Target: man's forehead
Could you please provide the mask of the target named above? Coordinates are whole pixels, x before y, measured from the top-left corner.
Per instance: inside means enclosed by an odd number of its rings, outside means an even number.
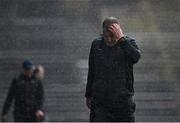
[[[106,24],[105,24],[103,28],[107,29],[109,27],[114,24],[116,23],[108,23]]]
[[[103,22],[103,28],[107,28],[108,26],[112,26],[110,25],[117,23],[115,24],[119,24],[118,19],[114,17],[110,17],[106,18]]]

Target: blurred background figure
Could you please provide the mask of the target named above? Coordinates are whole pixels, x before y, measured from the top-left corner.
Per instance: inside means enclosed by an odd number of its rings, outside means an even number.
[[[3,107],[2,114],[2,121],[6,121],[7,115],[9,111],[11,104],[14,103],[13,107],[14,109],[13,116],[14,114],[14,121],[17,122],[26,122],[30,121],[33,122],[38,121],[42,121],[44,114],[42,111],[43,101],[43,94],[44,92],[42,84],[39,80],[33,77],[34,67],[33,63],[29,60],[27,60],[23,62],[22,66],[23,70],[22,72],[17,78],[13,79],[13,80],[10,87],[8,91],[8,94]]]
[[[42,85],[42,81],[44,78],[45,70],[44,72],[44,67],[42,65],[38,65],[37,67],[36,65],[34,72],[34,76],[37,82],[38,80],[40,84],[41,82],[41,88],[43,89]],[[39,122],[41,122],[45,119],[45,115],[43,111],[42,110],[38,110],[36,113],[36,118],[38,119],[35,119]]]
[[[35,69],[34,72],[35,78],[41,80],[45,79],[44,78],[45,70],[44,72],[44,67],[42,65],[38,65]]]

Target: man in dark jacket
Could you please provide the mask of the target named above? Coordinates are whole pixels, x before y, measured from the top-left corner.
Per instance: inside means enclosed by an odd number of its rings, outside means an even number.
[[[88,78],[85,96],[86,98],[86,103],[88,107],[91,111],[90,112],[90,121],[107,121],[105,122],[114,121],[125,121],[134,122],[135,120],[134,114],[135,108],[135,104],[132,98],[134,91],[133,82],[134,84],[133,73],[133,64],[137,63],[140,58],[140,52],[135,40],[131,38],[124,35],[119,24],[117,19],[113,17],[108,17],[110,18],[105,19],[103,23],[103,32],[102,37],[95,39],[92,44],[89,57],[89,65]]]
[[[14,101],[14,121],[19,122],[23,121],[26,122],[30,121],[32,122],[39,121],[40,118],[41,120],[44,114],[42,111],[43,99],[43,87],[41,81],[38,80],[34,77],[33,72],[34,72],[33,68],[34,66],[31,61],[27,60],[23,62],[23,73],[18,77],[14,79],[13,80],[11,85],[9,89],[7,97],[5,101],[2,113],[2,119],[5,120],[5,118],[13,101]]]

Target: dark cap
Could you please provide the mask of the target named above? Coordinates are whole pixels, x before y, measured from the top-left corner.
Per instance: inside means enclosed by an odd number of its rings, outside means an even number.
[[[25,70],[29,69],[33,69],[34,65],[33,64],[30,60],[25,60],[22,65],[23,69],[27,69]]]

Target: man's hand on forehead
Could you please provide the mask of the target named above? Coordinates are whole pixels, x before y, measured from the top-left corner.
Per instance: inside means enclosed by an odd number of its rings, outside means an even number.
[[[115,39],[115,40],[119,40],[120,38],[124,37],[124,35],[120,26],[121,25],[119,25],[115,23],[113,24],[112,25],[108,27],[108,31],[109,31],[114,35]]]

